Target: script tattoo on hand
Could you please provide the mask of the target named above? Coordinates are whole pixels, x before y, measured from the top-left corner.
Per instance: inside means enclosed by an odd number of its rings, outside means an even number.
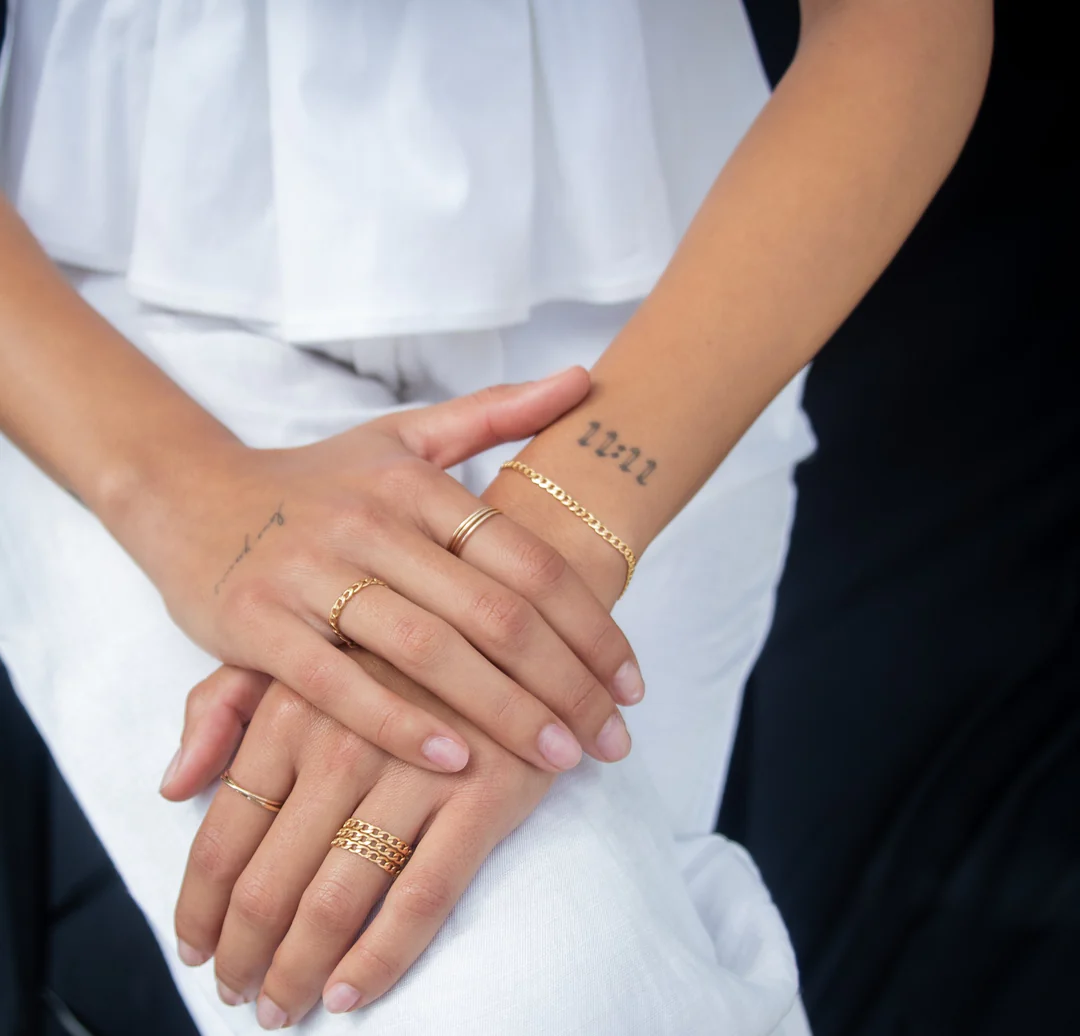
[[[243,546],[240,551],[227,567],[221,578],[214,586],[213,593],[218,596],[221,587],[236,567],[246,556],[252,552],[251,533],[246,533],[244,537]],[[281,526],[285,524],[285,518],[283,514],[283,503],[281,503],[255,536],[256,544],[275,526]]]
[[[635,481],[640,485],[645,486],[649,477],[657,467],[657,462],[652,459],[645,459],[639,469],[635,472],[631,470],[641,456],[641,450],[618,442],[619,436],[618,431],[606,430],[599,445],[595,445],[595,438],[601,427],[601,422],[589,421],[586,433],[576,441],[583,447],[591,447],[597,457],[621,459],[626,456],[618,466],[621,471],[635,475]]]

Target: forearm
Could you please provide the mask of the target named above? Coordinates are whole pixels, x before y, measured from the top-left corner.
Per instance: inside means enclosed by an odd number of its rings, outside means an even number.
[[[47,257],[9,204],[0,196],[0,429],[59,483],[79,497],[116,532],[132,499],[158,490],[160,481],[191,469],[198,456],[211,456],[222,444],[236,444],[235,438],[79,297]]]
[[[535,438],[521,458],[562,485],[640,553],[701,486],[769,401],[827,340],[892,258],[956,159],[982,98],[991,47],[991,8],[987,0],[856,0],[808,4],[799,52],[787,75],[716,181],[664,276],[593,370],[593,391],[582,405]],[[621,559],[607,544],[518,475],[503,473],[499,494],[533,495],[525,504],[540,523],[556,528],[560,549],[602,569],[603,597],[618,593]]]

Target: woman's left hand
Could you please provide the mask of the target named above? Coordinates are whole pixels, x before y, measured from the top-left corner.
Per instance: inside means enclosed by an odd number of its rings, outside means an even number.
[[[223,667],[190,694],[180,764],[167,776],[162,792],[172,799],[187,798],[219,773],[252,716],[230,773],[239,785],[284,804],[279,813],[270,812],[224,786],[219,789],[193,843],[176,914],[181,959],[194,966],[214,955],[220,995],[226,1003],[239,1004],[258,997],[258,1019],[266,1029],[297,1022],[322,996],[329,1011],[345,1011],[369,1003],[390,989],[426,947],[490,851],[535,808],[554,779],[495,744],[474,727],[464,731],[473,750],[465,770],[443,775],[402,763],[350,732],[283,686],[255,673]],[[396,881],[367,859],[329,844],[349,816],[372,823],[417,848]],[[352,656],[383,685],[463,728],[469,726],[436,698],[374,656],[358,650]],[[356,939],[373,906],[385,894],[385,903],[369,927]]]

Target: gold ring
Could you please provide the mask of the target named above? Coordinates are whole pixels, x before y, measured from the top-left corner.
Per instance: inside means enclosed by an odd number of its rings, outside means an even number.
[[[461,522],[447,543],[446,549],[451,553],[458,556],[469,538],[482,524],[492,517],[501,513],[496,507],[486,506],[474,512]]]
[[[221,775],[220,780],[228,787],[255,804],[273,813],[279,812],[284,803],[261,796],[240,786],[232,779],[228,770]]]
[[[360,646],[342,634],[338,626],[338,620],[344,607],[351,598],[367,587],[376,585],[387,587],[386,583],[376,577],[368,577],[349,586],[338,598],[329,613],[328,620],[330,626],[336,636],[346,647],[355,648]]]
[[[412,855],[413,849],[409,844],[397,838],[388,832],[369,823],[350,816],[343,825],[342,831],[354,831],[358,833],[372,836],[383,842],[391,848],[401,852],[406,858]]]
[[[380,828],[355,818],[348,818],[331,842],[331,847],[340,848],[373,862],[393,878],[397,877],[413,853],[413,847]]]

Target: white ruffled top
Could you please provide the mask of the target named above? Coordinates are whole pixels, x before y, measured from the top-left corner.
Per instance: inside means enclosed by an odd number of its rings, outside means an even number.
[[[266,324],[284,339],[296,342],[502,326],[524,320],[533,306],[551,300],[622,301],[648,292],[703,195],[767,94],[740,0],[14,0],[11,7],[0,123],[0,182],[52,256],[59,261],[126,274],[134,294],[150,303]]]

